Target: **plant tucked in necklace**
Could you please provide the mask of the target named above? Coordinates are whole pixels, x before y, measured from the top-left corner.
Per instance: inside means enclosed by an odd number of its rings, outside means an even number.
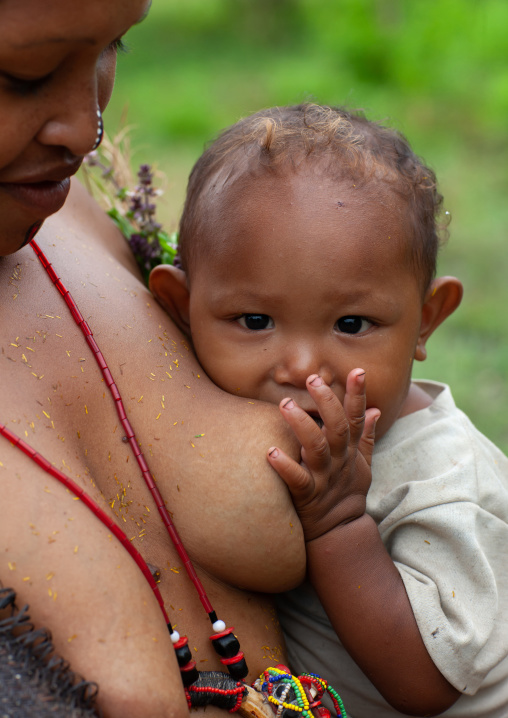
[[[160,264],[178,264],[177,233],[168,234],[156,220],[156,200],[162,193],[161,189],[154,187],[154,174],[150,165],[142,164],[137,173],[137,183],[133,189],[129,189],[131,171],[126,170],[125,156],[122,158],[124,167],[119,167],[120,161],[119,153],[123,153],[118,144],[114,145],[106,139],[102,152],[94,151],[85,157],[85,176],[87,180],[91,179],[99,191],[100,197],[106,205],[107,213],[115,223],[127,241],[139,266],[147,285],[151,269]],[[101,174],[88,172],[88,168],[97,168]]]

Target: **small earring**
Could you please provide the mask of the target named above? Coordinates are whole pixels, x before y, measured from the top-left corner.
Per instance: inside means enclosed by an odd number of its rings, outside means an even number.
[[[102,141],[104,132],[104,128],[102,116],[100,108],[98,106],[97,111],[98,124],[97,127],[97,135],[93,146],[91,151],[96,150]]]
[[[417,361],[424,361],[427,357],[427,352],[425,344],[419,342],[416,348],[414,358]]]

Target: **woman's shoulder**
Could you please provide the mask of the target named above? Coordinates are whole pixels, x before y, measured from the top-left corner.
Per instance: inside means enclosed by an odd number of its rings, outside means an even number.
[[[68,233],[74,232],[79,236],[86,235],[89,241],[103,249],[105,253],[119,262],[139,279],[140,274],[136,263],[127,243],[116,226],[108,216],[106,212],[78,179],[74,177],[71,182],[71,189],[67,200],[63,208],[55,215],[47,220],[46,225],[58,227]]]

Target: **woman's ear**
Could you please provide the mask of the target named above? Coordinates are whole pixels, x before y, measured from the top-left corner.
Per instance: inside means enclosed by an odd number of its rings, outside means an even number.
[[[426,293],[422,309],[421,326],[414,358],[419,361],[425,360],[427,356],[426,347],[426,342],[435,330],[446,318],[452,314],[459,305],[461,301],[463,293],[463,285],[457,278],[446,276],[435,279],[431,284]]]
[[[154,268],[151,272],[149,278],[149,287],[154,296],[170,316],[181,331],[190,336],[189,311],[189,300],[190,296],[187,284],[187,279],[184,271],[171,265],[166,265],[162,264]]]

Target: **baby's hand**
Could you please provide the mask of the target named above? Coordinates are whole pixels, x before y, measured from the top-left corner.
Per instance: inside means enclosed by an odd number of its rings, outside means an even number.
[[[379,410],[371,408],[365,412],[365,371],[357,368],[348,374],[343,407],[328,385],[317,375],[310,375],[307,380],[307,388],[315,403],[323,422],[323,429],[319,428],[315,421],[291,399],[284,399],[280,404],[280,409],[302,446],[300,465],[276,446],[269,449],[268,460],[287,485],[290,491],[303,528],[306,542],[320,537],[337,526],[351,522],[365,513],[366,497],[371,481],[371,463],[376,422],[380,415]]]

